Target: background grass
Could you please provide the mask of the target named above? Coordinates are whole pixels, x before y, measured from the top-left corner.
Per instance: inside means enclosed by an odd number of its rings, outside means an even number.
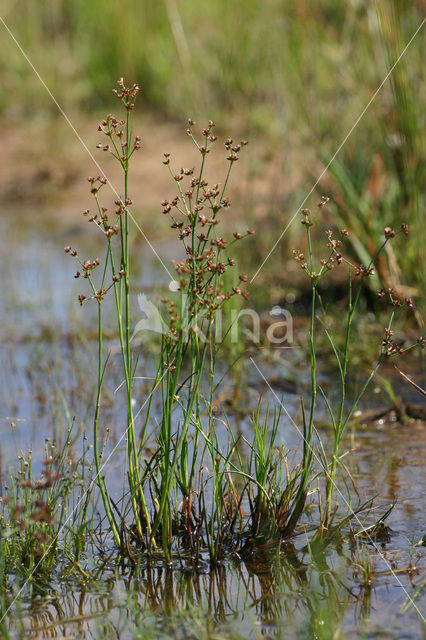
[[[145,103],[154,109],[158,118],[180,119],[190,115],[201,122],[213,117],[227,130],[236,119],[243,132],[260,144],[251,166],[252,173],[268,173],[272,161],[278,165],[278,183],[269,186],[261,201],[251,198],[255,216],[266,200],[270,200],[263,237],[258,244],[258,260],[266,255],[278,228],[283,228],[336,150],[424,18],[424,2],[403,0],[370,2],[326,0],[266,0],[202,1],[182,0],[124,0],[119,3],[109,1],[57,0],[4,0],[2,16],[68,115],[78,109],[90,112],[110,104],[110,88],[120,76],[140,82]],[[353,232],[352,249],[360,263],[377,248],[384,226],[410,222],[415,240],[410,249],[388,256],[380,275],[383,284],[406,285],[411,279],[417,289],[421,279],[420,257],[424,236],[421,217],[424,174],[424,66],[421,59],[425,31],[421,30],[321,181],[319,190],[333,194],[341,223]],[[0,62],[4,91],[0,94],[0,111],[9,122],[51,117],[57,109],[3,26],[0,30],[1,49],[7,53]],[[274,253],[276,271],[289,247],[284,245]]]

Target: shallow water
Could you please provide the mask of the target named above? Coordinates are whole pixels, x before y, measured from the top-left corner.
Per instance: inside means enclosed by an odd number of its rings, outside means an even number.
[[[387,418],[355,426],[345,441],[352,453],[344,460],[359,492],[360,503],[375,496],[378,517],[396,496],[397,502],[388,520],[391,535],[385,540],[370,541],[369,548],[375,575],[372,585],[361,586],[351,545],[345,542],[326,549],[324,553],[308,552],[305,533],[266,557],[257,555],[244,561],[231,560],[213,573],[203,564],[195,571],[180,571],[178,561],[174,569],[141,567],[138,576],[133,570],[112,568],[105,572],[96,586],[76,584],[65,592],[59,583],[40,599],[26,602],[10,626],[19,629],[17,618],[21,617],[22,632],[29,637],[143,637],[144,625],[159,623],[180,605],[197,609],[225,634],[237,631],[244,637],[327,638],[328,625],[343,626],[343,638],[424,638],[418,609],[424,613],[424,593],[419,593],[413,606],[405,606],[424,579],[424,548],[411,546],[425,534],[425,475],[426,431],[424,422],[413,421],[403,425]],[[1,465],[3,480],[14,465],[15,451],[33,450],[35,472],[40,468],[45,437],[64,438],[67,420],[85,426],[94,388],[95,347],[89,338],[96,328],[92,309],[79,307],[76,298],[83,282],[72,279],[76,267],[62,249],[68,243],[93,257],[100,251],[91,234],[83,235],[77,226],[62,223],[50,226],[48,233],[38,232],[47,223],[26,212],[19,216],[2,213],[9,232],[0,244],[0,271],[2,275],[0,339],[0,403]],[[249,364],[242,366],[245,411],[233,422],[247,439],[251,437],[248,410],[255,408],[260,391],[265,405],[277,406],[281,397],[290,416],[283,415],[280,436],[297,458],[300,405],[298,396],[283,376],[294,376],[303,386],[306,368],[297,358],[286,354],[273,364],[254,353],[254,359],[271,385],[272,391]],[[146,245],[137,244],[135,271],[139,289],[154,299],[165,293],[170,279]],[[122,379],[112,357],[112,373],[107,383],[105,423],[111,426],[110,448],[119,441],[124,410],[115,391]],[[135,403],[143,404],[150,382],[142,379],[135,388]],[[155,247],[169,265],[174,248],[166,244]],[[119,450],[108,467],[111,479],[121,467]],[[348,487],[341,481],[339,501],[344,508],[349,498]],[[151,351],[141,351],[146,371],[152,373]],[[222,386],[224,395],[232,393],[233,380],[228,374]],[[409,400],[414,394],[405,386],[401,391]],[[384,399],[377,395],[370,402],[378,405]],[[327,429],[320,430],[321,439],[327,441]],[[362,525],[362,514],[353,519]],[[136,612],[144,612],[138,624]],[[411,560],[416,569],[407,571]]]

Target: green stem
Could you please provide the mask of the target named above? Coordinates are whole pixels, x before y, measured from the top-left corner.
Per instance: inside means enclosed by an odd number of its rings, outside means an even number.
[[[103,360],[102,356],[103,338],[102,305],[100,299],[98,302],[98,375],[97,396],[94,420],[94,455],[95,461],[97,482],[100,490],[105,511],[112,532],[117,545],[121,547],[122,543],[119,531],[111,506],[107,488],[101,474],[100,460],[98,446],[98,428],[100,412],[101,398],[103,379]]]

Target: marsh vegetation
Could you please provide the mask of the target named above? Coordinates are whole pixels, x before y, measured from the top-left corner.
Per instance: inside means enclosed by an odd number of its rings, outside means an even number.
[[[164,93],[142,77],[149,89],[120,80],[107,99],[102,65],[133,67],[122,54],[141,61],[132,22],[120,21],[127,46],[78,52],[72,60],[89,65],[88,84],[74,86],[73,109],[105,100],[114,112],[100,118],[95,141],[96,172],[87,178],[87,195],[75,194],[81,212],[77,220],[58,214],[69,206],[66,180],[50,203],[38,193],[52,220],[19,197],[23,174],[5,190],[4,220],[9,233],[1,248],[3,321],[0,335],[2,375],[0,534],[0,637],[283,638],[422,637],[424,582],[422,570],[423,520],[424,385],[421,378],[422,326],[421,284],[423,135],[412,83],[419,68],[416,47],[396,66],[404,33],[417,28],[419,8],[378,5],[360,16],[357,33],[366,44],[376,28],[382,48],[384,69],[393,74],[386,108],[391,117],[373,134],[377,105],[365,115],[368,124],[333,157],[341,137],[332,112],[327,112],[326,51],[315,65],[306,65],[302,30],[318,30],[329,15],[342,55],[358,8],[319,7],[309,13],[302,2],[292,20],[285,51],[274,50],[274,37],[265,42],[264,55],[273,62],[275,98],[267,98],[268,116],[248,90],[251,76],[261,77],[259,63],[249,58],[255,42],[236,42],[230,66],[217,39],[185,40],[188,29],[195,32],[193,11],[169,1],[151,11],[159,38],[166,24],[171,27],[182,67],[181,81]],[[281,92],[297,105],[305,104],[293,73],[313,68],[318,96],[311,134],[319,144],[312,149],[306,132],[290,145],[295,158],[305,149],[310,166],[324,170],[308,196],[299,197],[305,175],[300,170],[290,192],[271,186],[280,172],[288,173],[280,149],[280,128],[278,110]],[[52,31],[65,48],[87,30],[101,28],[107,40],[116,18],[112,6],[92,15],[96,2],[88,6],[85,24],[79,23],[80,8],[58,4],[52,14],[41,7],[27,37],[28,44]],[[141,97],[179,117],[192,104],[202,119],[207,105],[222,121],[187,119],[179,143],[147,113],[148,129],[140,115]],[[256,31],[257,9],[248,3],[240,36],[258,39],[277,17],[284,21],[290,8],[268,6]],[[199,86],[195,47],[207,49],[210,69]],[[151,194],[160,185],[157,210],[144,212],[143,189]],[[216,15],[204,14],[212,33],[219,34],[214,24],[228,9],[219,2]],[[271,183],[256,163],[266,140],[270,155],[260,160],[271,172]],[[363,56],[348,61],[348,83],[362,67]],[[237,117],[240,93],[256,105]],[[223,96],[210,88],[220,67]],[[151,60],[144,73],[164,70]],[[256,90],[265,92],[272,82],[263,79]],[[7,73],[18,74],[14,57]],[[296,65],[291,75],[286,51]],[[83,118],[97,129],[91,114]]]

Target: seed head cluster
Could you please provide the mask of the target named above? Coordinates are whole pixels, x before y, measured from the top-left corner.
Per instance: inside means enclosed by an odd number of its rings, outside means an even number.
[[[223,144],[228,154],[226,158],[229,162],[228,173],[224,187],[220,187],[219,183],[210,184],[204,177],[205,159],[218,137],[212,133],[216,124],[211,120],[201,131],[201,140],[197,140],[193,131],[194,121],[189,119],[187,132],[201,156],[200,170],[196,173],[195,168],[182,167],[177,171],[173,170],[170,153],[164,153],[163,164],[167,166],[171,176],[177,187],[178,193],[171,199],[164,199],[161,203],[163,215],[168,215],[171,220],[171,228],[177,230],[178,238],[184,246],[185,259],[173,261],[179,280],[179,290],[187,295],[187,308],[184,312],[195,318],[201,310],[209,320],[225,301],[236,295],[240,295],[247,299],[247,291],[240,286],[225,287],[223,276],[228,269],[234,267],[237,261],[228,254],[230,246],[254,233],[250,228],[243,232],[235,231],[231,237],[227,239],[218,229],[224,215],[228,215],[232,202],[224,195],[233,164],[238,161],[240,150],[248,143],[244,139],[236,145],[230,137]],[[175,303],[170,303],[169,308],[171,331],[175,331],[179,319]],[[246,283],[248,279],[245,274],[239,274],[239,285]]]
[[[309,260],[306,259],[304,252],[298,249],[294,249],[292,253],[295,259],[311,279],[315,285],[319,282],[326,272],[333,270],[336,266],[341,264],[343,257],[340,250],[342,246],[342,239],[333,237],[333,231],[329,229],[324,232],[328,241],[326,246],[330,250],[327,256],[319,260],[320,266],[317,270],[314,269],[312,253],[309,256]],[[305,226],[308,236],[310,247],[310,229],[314,223],[314,218],[310,209],[302,209],[301,214],[302,218],[301,223]],[[329,201],[329,196],[322,196],[320,201],[317,205],[319,212],[326,206]],[[340,232],[341,237],[346,237],[350,234],[347,229],[342,229]]]
[[[407,297],[403,299],[398,296],[396,291],[391,286],[385,289],[383,288],[377,291],[377,297],[386,303],[393,307],[399,308],[404,306],[410,309],[414,309],[414,304],[412,298]]]
[[[320,259],[321,268],[317,271],[314,270],[312,262],[312,253],[308,262],[305,258],[305,254],[298,249],[293,250],[294,259],[299,263],[301,268],[305,271],[316,285],[324,274],[343,262],[350,266],[355,277],[359,277],[363,278],[375,275],[375,271],[371,262],[368,266],[362,264],[358,265],[354,265],[351,261],[343,257],[341,249],[343,245],[342,240],[350,235],[348,229],[344,228],[339,231],[340,237],[335,237],[331,228],[325,231],[328,240],[327,245],[330,250],[328,257]],[[399,233],[403,233],[407,237],[409,232],[407,224],[403,223],[399,232],[395,232],[392,228],[388,226],[384,228],[385,244]],[[302,218],[301,223],[306,227],[310,244],[310,234],[309,229],[314,224],[312,214],[309,209],[302,209],[301,214]],[[389,300],[393,306],[401,306],[401,303],[394,291]],[[329,201],[328,196],[322,196],[321,200],[318,204],[318,209],[323,209]],[[405,305],[412,308],[413,304],[411,299],[405,298]],[[387,290],[382,289],[378,293],[379,297],[385,296]]]
[[[119,88],[113,90],[127,110],[127,119],[119,119],[110,113],[99,125],[97,130],[103,133],[108,139],[106,143],[98,143],[97,148],[109,153],[119,161],[125,174],[127,174],[131,156],[141,148],[141,138],[137,136],[133,137],[129,127],[128,113],[133,110],[136,98],[140,90],[138,85],[134,84],[130,87],[126,87],[122,77],[118,82]],[[82,213],[87,220],[95,225],[105,237],[108,243],[108,250],[110,257],[112,253],[111,242],[113,237],[121,233],[123,228],[123,220],[133,202],[131,198],[116,199],[113,213],[109,214],[108,209],[101,204],[99,197],[100,190],[108,183],[105,176],[89,177],[90,190],[95,200],[95,210],[85,209]],[[101,286],[95,284],[92,278],[94,269],[100,264],[99,258],[82,260],[79,258],[77,250],[67,245],[63,250],[68,254],[77,259],[80,266],[73,277],[78,278],[82,277],[88,279],[92,291],[89,297],[84,294],[78,294],[78,300],[80,305],[91,299],[95,299],[100,304],[110,289],[118,284],[122,278],[126,277],[126,271],[121,263],[116,269],[115,264],[111,259],[112,272],[110,282],[105,282],[105,274],[102,279]]]

